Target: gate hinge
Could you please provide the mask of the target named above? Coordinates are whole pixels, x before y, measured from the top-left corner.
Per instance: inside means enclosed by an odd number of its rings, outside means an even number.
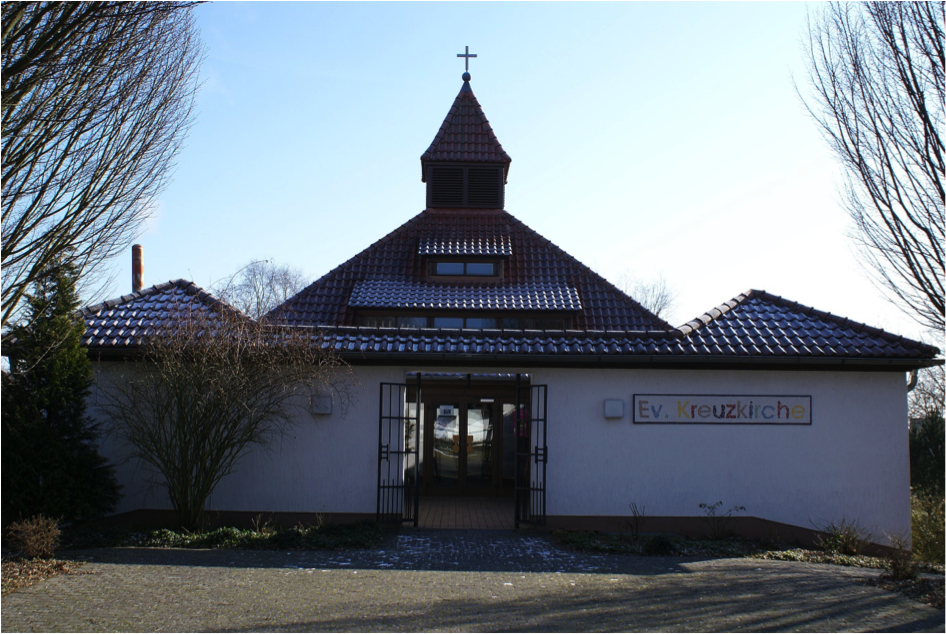
[[[548,451],[547,447],[535,447],[535,453],[534,451],[536,465],[540,462],[547,463],[547,455]]]

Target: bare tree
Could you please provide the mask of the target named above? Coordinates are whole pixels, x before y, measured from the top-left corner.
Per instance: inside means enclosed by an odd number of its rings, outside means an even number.
[[[266,326],[240,315],[222,303],[214,310],[187,304],[170,307],[166,326],[148,334],[142,343],[140,359],[128,362],[120,376],[102,377],[99,385],[111,431],[130,444],[138,458],[158,470],[182,527],[193,530],[202,526],[206,501],[221,479],[234,471],[240,458],[254,445],[267,445],[288,431],[311,400],[332,393],[343,412],[349,401],[347,368],[314,331],[308,329]]]
[[[55,261],[65,260],[84,274],[93,273],[97,265],[124,250],[150,212],[152,202],[167,182],[172,160],[191,123],[202,49],[189,2],[147,3],[115,2],[11,2],[2,4],[2,326],[15,322],[21,311],[23,295],[31,283]]]
[[[645,281],[634,276],[629,271],[625,271],[619,279],[617,285],[623,292],[631,297],[645,308],[667,322],[671,316],[676,300],[676,294],[668,284],[662,274],[650,281]]]
[[[918,370],[916,375],[911,377],[915,382],[909,394],[909,415],[911,419],[924,419],[936,414],[942,416],[944,411],[944,398],[946,398],[946,378],[943,365]]]
[[[864,260],[875,280],[891,300],[920,323],[941,333],[944,326],[944,148],[942,135],[944,123],[944,2],[858,3],[830,3],[808,26],[806,49],[814,97],[805,104],[847,172],[845,203],[855,225],[855,236]]]
[[[270,260],[259,260],[250,262],[234,275],[217,285],[216,294],[231,305],[257,320],[261,319],[272,310],[302,290],[307,284],[307,279],[303,272],[287,265],[279,265]]]

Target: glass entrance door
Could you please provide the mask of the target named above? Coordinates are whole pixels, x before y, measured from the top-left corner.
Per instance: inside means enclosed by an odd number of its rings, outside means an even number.
[[[466,436],[468,440],[466,455],[466,487],[471,488],[488,489],[495,481],[494,473],[495,462],[494,455],[494,436],[493,403],[481,401],[467,404],[466,411]]]
[[[430,447],[424,461],[433,467],[424,473],[424,485],[427,492],[450,494],[480,493],[484,494],[498,488],[502,481],[502,434],[494,430],[500,429],[500,420],[492,399],[485,397],[476,400],[460,399],[445,401],[433,401],[427,405],[428,418],[425,422],[425,445]]]
[[[432,435],[432,477],[434,486],[455,489],[459,487],[461,471],[461,462],[463,446],[461,442],[461,420],[459,403],[437,403],[433,408],[434,417]]]

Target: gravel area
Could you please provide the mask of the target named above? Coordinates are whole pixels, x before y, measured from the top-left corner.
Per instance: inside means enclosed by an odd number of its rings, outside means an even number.
[[[3,631],[919,631],[944,632],[944,613],[869,584],[879,571],[814,564],[746,559],[703,559],[589,554],[561,550],[546,535],[505,531],[406,531],[388,536],[384,546],[372,551],[304,552],[150,549],[103,549],[70,553],[89,562],[82,568],[92,574],[58,576],[2,598]]]

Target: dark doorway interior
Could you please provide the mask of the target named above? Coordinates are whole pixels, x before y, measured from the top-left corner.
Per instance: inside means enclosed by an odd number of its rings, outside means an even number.
[[[516,410],[528,407],[529,377],[520,375],[486,375],[426,374],[422,376],[423,398],[420,458],[421,494],[427,496],[512,496],[515,490],[516,468]]]

